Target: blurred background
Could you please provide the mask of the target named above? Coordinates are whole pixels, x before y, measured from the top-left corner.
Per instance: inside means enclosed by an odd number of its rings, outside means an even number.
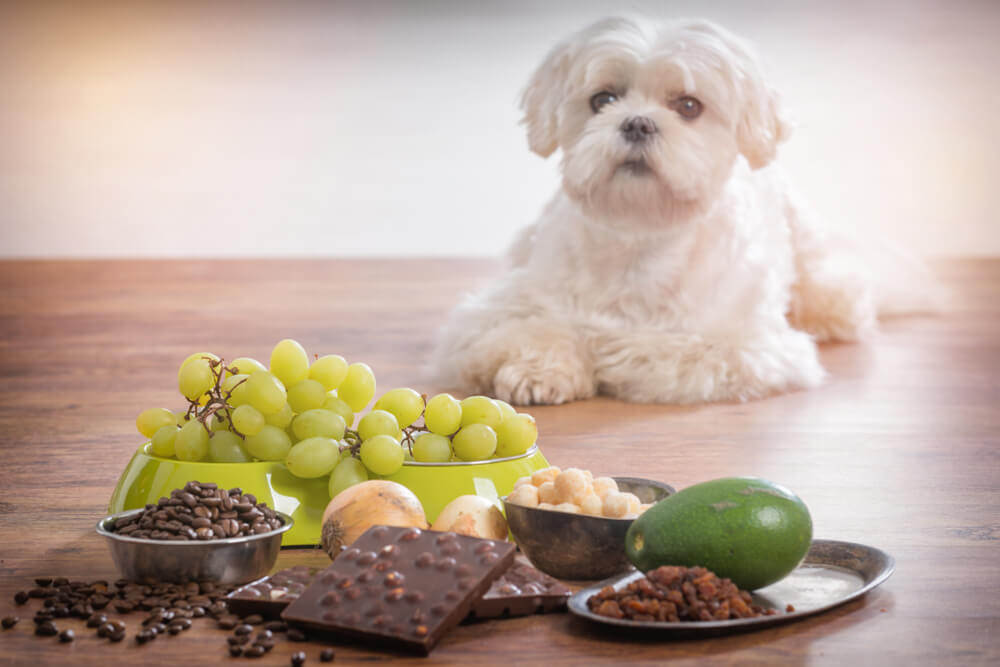
[[[798,128],[780,155],[795,181],[830,224],[850,232],[878,233],[926,255],[999,255],[1000,93],[1000,3],[992,0],[780,1],[718,0],[614,3],[573,0],[298,2],[0,2],[0,257],[227,257],[499,255],[519,227],[531,222],[558,184],[558,156],[545,161],[529,152],[519,123],[518,96],[530,72],[555,42],[598,17],[621,12],[714,19],[755,42]]]

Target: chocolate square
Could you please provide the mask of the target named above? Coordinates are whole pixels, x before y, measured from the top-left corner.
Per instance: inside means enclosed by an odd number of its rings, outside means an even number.
[[[515,563],[497,579],[493,582],[487,592],[473,604],[472,610],[467,620],[519,616],[564,610],[572,593],[569,587],[550,576],[527,564]]]
[[[278,618],[281,612],[292,600],[297,598],[313,579],[318,569],[302,565],[281,570],[237,588],[226,597],[227,607],[232,613],[242,616],[257,614],[270,618]]]
[[[375,526],[366,531],[308,586],[280,615],[287,623],[312,630],[371,640],[427,654],[447,631],[468,615],[474,601],[484,594],[492,582],[513,563],[515,547],[511,543],[413,528]]]

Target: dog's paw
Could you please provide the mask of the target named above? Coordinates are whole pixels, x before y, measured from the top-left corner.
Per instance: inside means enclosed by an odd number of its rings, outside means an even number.
[[[496,397],[515,405],[530,405],[535,404],[554,405],[591,397],[595,392],[593,382],[589,374],[580,369],[551,369],[539,370],[538,365],[522,363],[508,363],[499,368],[494,379],[494,393]]]

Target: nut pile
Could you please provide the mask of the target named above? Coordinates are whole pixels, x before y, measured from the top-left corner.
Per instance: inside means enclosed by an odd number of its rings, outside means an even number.
[[[634,518],[650,506],[645,505],[632,493],[619,491],[616,481],[609,476],[595,477],[590,471],[573,468],[562,470],[554,465],[517,480],[507,499],[511,503],[529,507],[613,518]]]
[[[727,578],[721,579],[712,572],[702,567],[661,566],[619,590],[607,586],[587,600],[588,609],[596,614],[617,619],[670,622],[687,621],[712,621],[754,617],[777,614],[776,609],[767,609],[752,603],[751,593],[741,590]]]
[[[157,540],[178,540],[183,541],[220,539],[266,533],[280,528],[283,520],[263,502],[258,503],[256,497],[237,488],[227,490],[218,488],[216,484],[190,481],[181,489],[172,490],[170,497],[160,498],[157,504],[147,504],[143,511],[135,515],[119,518],[113,525],[112,532],[124,536]]]

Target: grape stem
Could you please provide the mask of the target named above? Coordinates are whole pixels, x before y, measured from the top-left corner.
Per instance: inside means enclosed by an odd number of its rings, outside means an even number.
[[[213,386],[201,397],[195,400],[188,400],[189,406],[186,413],[186,417],[189,421],[192,417],[201,423],[211,438],[213,433],[208,423],[212,415],[221,414],[226,421],[230,430],[240,438],[245,439],[245,435],[236,429],[231,420],[231,413],[232,407],[229,402],[233,392],[239,385],[246,381],[246,377],[242,379],[231,388],[223,392],[221,385],[226,373],[233,375],[238,374],[238,369],[226,367],[223,359],[213,359],[209,357],[202,357],[208,361],[214,380]],[[202,406],[201,399],[207,394],[208,399]]]

